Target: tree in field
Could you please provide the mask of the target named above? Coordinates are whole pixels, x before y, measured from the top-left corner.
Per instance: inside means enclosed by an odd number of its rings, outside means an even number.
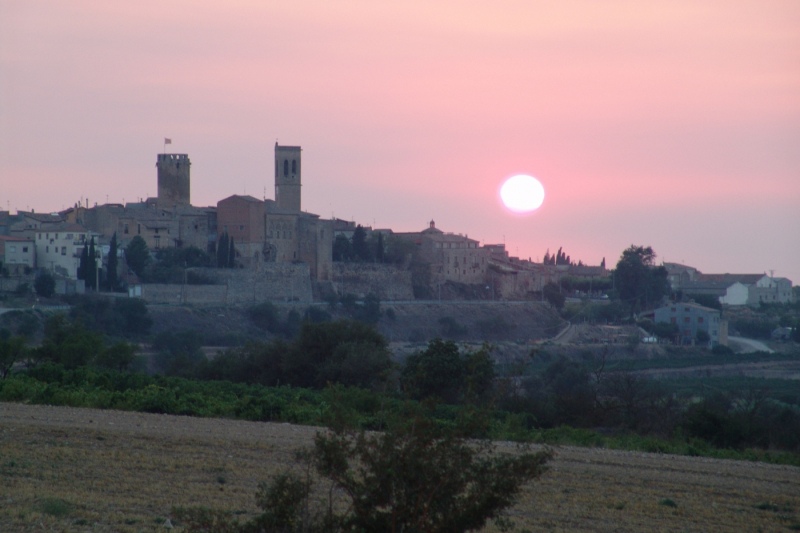
[[[614,283],[619,295],[620,299],[630,307],[631,316],[638,311],[657,304],[661,299],[669,293],[669,285],[667,279],[667,272],[664,267],[655,265],[656,254],[650,246],[646,247],[632,245],[624,250],[617,264],[613,275]]]
[[[316,434],[313,447],[300,455],[302,474],[290,472],[277,476],[269,483],[261,483],[255,498],[263,513],[243,525],[229,512],[201,509],[174,509],[173,513],[190,531],[373,532],[461,532],[482,530],[491,520],[504,531],[513,526],[504,514],[505,509],[514,504],[524,485],[541,476],[552,453],[548,451],[534,453],[524,446],[512,454],[501,454],[489,440],[468,439],[454,429],[445,429],[417,411],[395,417],[383,432],[377,433],[338,428]],[[325,486],[327,497],[320,503],[316,498],[315,484]]]
[[[118,250],[117,236],[115,231],[110,242],[109,254],[107,264],[106,286],[108,291],[112,291],[116,289],[118,284],[118,277],[117,273],[118,267],[118,260],[117,256]]]
[[[146,243],[142,237],[138,235],[136,235],[127,246],[125,250],[125,255],[128,266],[137,276],[141,276],[150,260],[150,253]]]
[[[454,403],[464,399],[472,401],[485,397],[489,394],[495,374],[489,350],[486,346],[476,352],[462,354],[455,342],[435,339],[428,344],[427,350],[409,355],[401,374],[401,384],[406,394],[413,399],[437,398],[449,403]]]

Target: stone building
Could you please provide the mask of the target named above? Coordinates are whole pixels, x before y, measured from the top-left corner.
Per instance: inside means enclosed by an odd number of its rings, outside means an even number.
[[[109,242],[115,232],[120,246],[124,247],[137,235],[143,238],[150,249],[192,247],[212,253],[216,240],[216,207],[195,207],[190,204],[190,160],[186,154],[157,154],[157,172],[158,196],[134,203],[96,205],[91,208],[79,203],[59,214],[68,222],[82,225],[102,236],[103,242]]]
[[[446,233],[437,228],[433,219],[427,228],[419,232],[407,233],[393,233],[394,237],[413,242],[416,246],[415,255],[415,262],[429,265],[431,282],[435,285],[439,283],[452,282],[471,284],[482,283],[486,280],[490,254],[489,250],[480,246],[478,241],[461,234]]]
[[[301,148],[296,146],[281,146],[275,143],[275,200],[260,200],[248,195],[234,195],[217,202],[217,232],[219,237],[225,232],[232,239],[236,250],[237,263],[248,268],[258,268],[263,263],[308,263],[311,276],[316,280],[329,280],[331,272],[333,233],[331,221],[322,219],[317,215],[302,211],[301,196],[302,179],[301,166]]]
[[[191,163],[187,154],[169,154],[163,153],[157,155],[157,178],[158,192],[157,201],[159,206],[166,207],[171,207],[179,205],[191,205],[190,196],[190,167]]]

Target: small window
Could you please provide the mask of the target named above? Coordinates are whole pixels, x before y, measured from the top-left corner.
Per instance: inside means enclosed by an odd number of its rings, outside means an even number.
[[[284,176],[288,176],[288,168],[289,168],[288,164],[288,160],[284,160],[283,171]]]
[[[242,231],[244,230],[244,225],[239,225],[239,230]]]
[[[685,317],[684,319],[684,323],[690,323],[691,320],[690,317]]]
[[[49,246],[46,246],[46,253],[49,253]]]
[[[28,248],[27,246],[23,246],[22,251],[23,253],[27,253],[28,252]]]
[[[66,248],[65,246],[61,248],[61,254],[62,256],[66,256]]]
[[[292,163],[292,174],[296,174],[297,172],[297,164],[296,160],[293,160]]]

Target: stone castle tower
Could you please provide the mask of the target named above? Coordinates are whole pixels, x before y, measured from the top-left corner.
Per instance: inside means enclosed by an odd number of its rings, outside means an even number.
[[[275,146],[275,201],[279,209],[296,212],[301,211],[301,146],[280,146],[276,141]]]
[[[190,205],[190,161],[187,154],[158,154],[157,164],[158,174],[158,204],[163,206],[186,205]]]

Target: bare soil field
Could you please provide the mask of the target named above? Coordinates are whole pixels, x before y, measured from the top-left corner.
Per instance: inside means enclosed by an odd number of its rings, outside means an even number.
[[[278,424],[4,403],[0,403],[0,531],[161,531],[172,507],[200,505],[237,511],[245,515],[256,512],[254,496],[258,483],[293,464],[293,451],[309,445],[318,428]],[[520,531],[784,531],[800,529],[800,468],[766,464],[559,446],[547,474],[529,486],[511,513]],[[514,450],[511,444],[499,443],[500,449]]]

